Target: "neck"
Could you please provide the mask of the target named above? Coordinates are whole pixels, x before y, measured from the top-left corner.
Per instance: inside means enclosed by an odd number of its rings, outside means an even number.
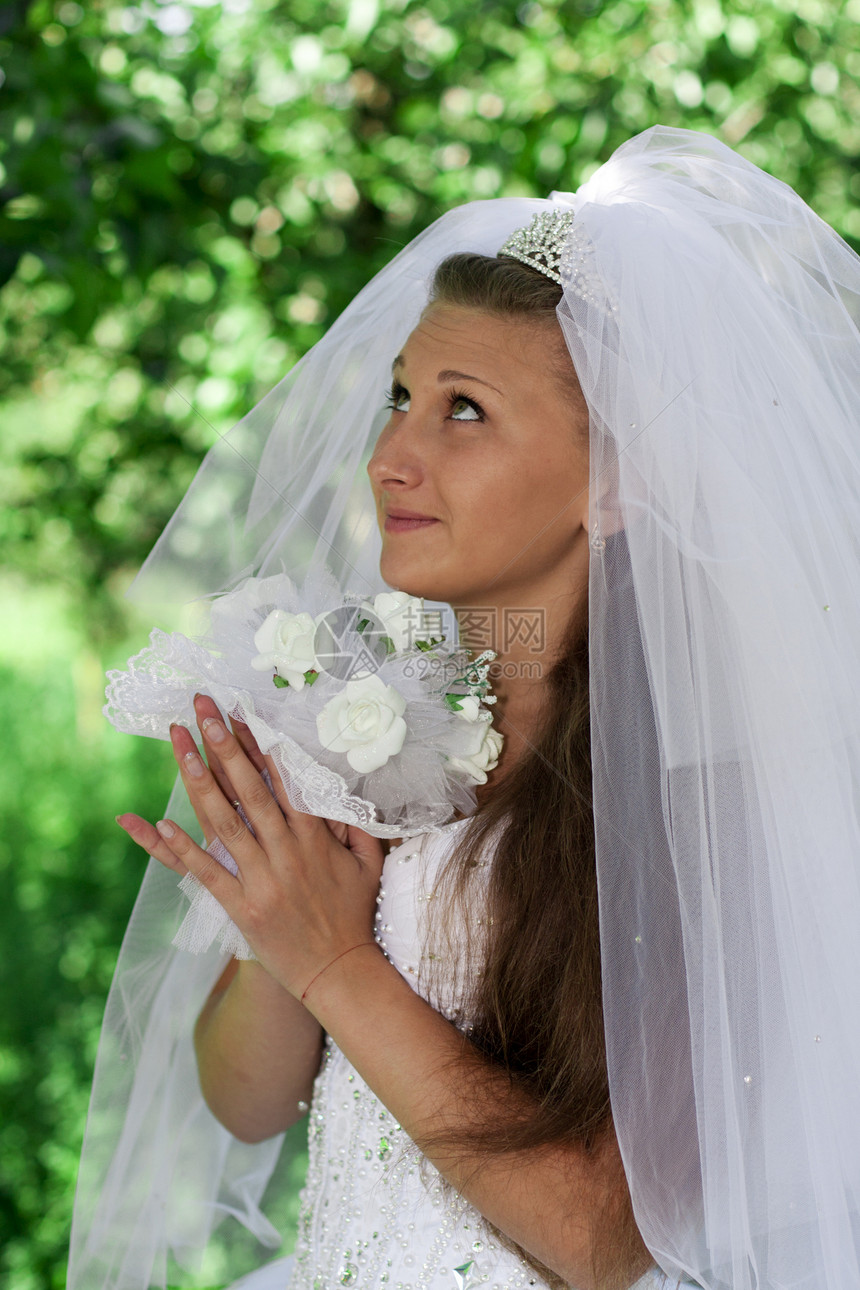
[[[498,766],[489,774],[487,784],[479,786],[478,797],[479,803],[512,767],[519,757],[531,749],[540,735],[546,691],[546,677],[559,656],[569,629],[572,597],[566,594],[561,596],[530,597],[540,608],[522,609],[525,600],[489,602],[487,598],[477,601],[482,608],[453,605],[458,621],[460,642],[477,656],[484,649],[494,649],[496,657],[490,667],[489,678],[497,701],[493,706],[494,726],[505,738]]]

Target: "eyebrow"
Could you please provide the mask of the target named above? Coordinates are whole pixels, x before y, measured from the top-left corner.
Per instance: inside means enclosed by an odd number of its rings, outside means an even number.
[[[453,380],[469,380],[487,386],[503,397],[503,393],[490,383],[475,376],[452,369],[446,369],[438,373],[436,380],[440,383]],[[404,356],[400,353],[392,363],[392,375],[404,364]]]

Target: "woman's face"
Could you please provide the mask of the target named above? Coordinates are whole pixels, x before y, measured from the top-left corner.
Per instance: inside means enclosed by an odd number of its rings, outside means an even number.
[[[395,361],[391,413],[368,466],[383,542],[380,570],[384,581],[394,588],[452,605],[547,604],[546,596],[567,595],[588,580],[588,470],[587,409],[580,392],[564,385],[558,370],[570,363],[561,333],[554,327],[438,303],[428,308]],[[410,526],[392,519],[400,511],[432,518],[432,523]]]

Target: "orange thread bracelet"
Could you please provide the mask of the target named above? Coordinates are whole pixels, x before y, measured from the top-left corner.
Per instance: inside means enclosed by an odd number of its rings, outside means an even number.
[[[339,954],[320,970],[311,980],[303,992],[300,999],[300,1003],[304,1004],[305,999],[309,990],[319,977],[341,958],[355,949],[364,945],[375,946],[375,942],[361,942],[343,951]]]

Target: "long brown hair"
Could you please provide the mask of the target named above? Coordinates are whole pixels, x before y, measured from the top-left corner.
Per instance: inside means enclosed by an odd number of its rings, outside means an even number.
[[[474,877],[494,841],[493,859],[483,900],[481,929],[453,954],[438,954],[446,966],[458,960],[467,995],[468,1036],[478,1051],[526,1095],[527,1114],[500,1120],[497,1108],[467,1115],[468,1130],[444,1137],[488,1156],[561,1144],[578,1145],[589,1155],[609,1142],[618,1159],[611,1191],[594,1234],[595,1278],[600,1285],[627,1285],[647,1267],[612,1129],[604,1036],[595,844],[592,808],[587,604],[573,611],[561,648],[543,681],[543,719],[537,740],[497,785],[465,826],[438,882],[427,942],[444,943],[447,928],[467,929],[474,916]],[[511,258],[456,253],[437,266],[429,303],[460,306],[523,319],[547,329],[547,359],[558,380],[577,383],[555,312],[562,292],[547,276]],[[562,1284],[522,1250],[518,1251],[553,1283]],[[573,424],[573,436],[588,432]]]

